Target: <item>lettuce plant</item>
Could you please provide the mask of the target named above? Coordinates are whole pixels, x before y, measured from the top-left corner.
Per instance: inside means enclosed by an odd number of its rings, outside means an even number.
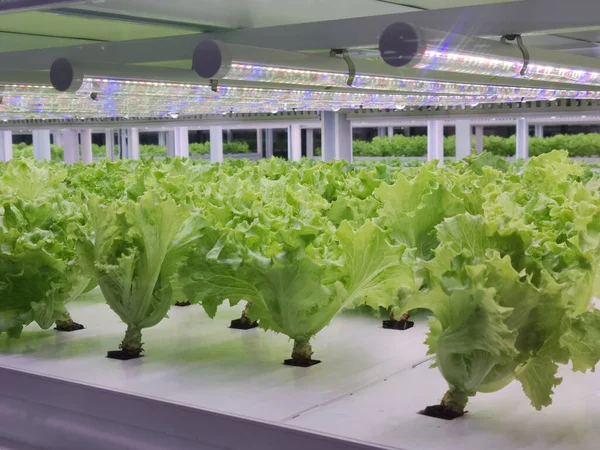
[[[431,354],[436,356],[436,365],[450,386],[440,405],[426,409],[425,413],[452,419],[463,414],[469,397],[481,392],[495,392],[516,379],[537,410],[550,404],[554,388],[562,382],[557,373],[559,365],[571,362],[575,371],[593,370],[600,359],[600,312],[590,307],[598,258],[600,221],[600,196],[589,191],[578,181],[579,167],[565,160],[565,155],[554,153],[527,163],[520,181],[511,175],[486,194],[480,215],[462,214],[446,219],[435,228],[439,244],[430,260],[421,262],[415,278],[419,287],[404,304],[404,310],[427,309],[433,313],[427,342]]]
[[[119,200],[103,203],[99,197],[92,197],[88,203],[93,221],[93,235],[91,240],[96,278],[108,305],[128,327],[120,347],[121,352],[109,352],[109,357],[124,359],[139,357],[143,353],[142,329],[156,325],[165,317],[172,303],[171,279],[184,259],[186,250],[200,234],[196,215],[192,213],[191,206],[177,203],[160,191],[149,191],[137,200]]]
[[[0,334],[5,332],[11,337],[18,337],[25,326],[34,321],[43,329],[50,328],[55,322],[58,330],[73,331],[83,327],[73,322],[66,308],[66,303],[78,297],[90,283],[92,275],[84,270],[78,250],[78,227],[86,225],[87,219],[86,212],[82,205],[68,201],[69,194],[63,183],[67,172],[58,166],[22,160],[7,165],[0,179]]]
[[[291,357],[286,363],[308,367],[313,364],[311,339],[333,319],[343,308],[362,303],[391,305],[399,285],[398,280],[409,271],[403,265],[402,256],[406,246],[390,244],[386,233],[369,220],[356,230],[346,221],[337,229],[323,213],[330,205],[311,190],[299,184],[290,184],[284,176],[276,180],[259,179],[258,184],[247,191],[261,193],[252,198],[239,196],[231,198],[227,208],[235,212],[224,228],[207,227],[202,246],[213,236],[214,247],[197,252],[185,267],[188,283],[186,290],[192,299],[199,300],[209,315],[214,316],[219,305],[226,299],[234,305],[243,300],[248,301],[247,316],[253,320],[258,320],[263,329],[285,334],[295,341]]]

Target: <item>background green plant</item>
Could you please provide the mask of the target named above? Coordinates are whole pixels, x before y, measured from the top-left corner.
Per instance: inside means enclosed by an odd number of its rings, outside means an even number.
[[[425,157],[427,153],[427,136],[417,136],[407,137],[403,135],[396,135],[389,138],[376,137],[370,142],[354,139],[353,146],[354,155],[360,157]],[[600,157],[600,134],[559,135],[545,138],[530,137],[529,156],[537,156],[556,150],[566,150],[571,157]],[[491,154],[504,157],[514,157],[516,152],[516,137],[484,136],[484,150]],[[247,141],[232,141],[223,145],[223,153],[228,154],[246,154],[254,152]],[[142,158],[159,157],[166,157],[166,147],[157,145],[140,145],[140,154]],[[13,154],[15,158],[33,158],[33,146],[23,143],[13,145]],[[189,156],[209,155],[210,151],[210,142],[189,144]],[[455,136],[444,137],[444,153],[446,157],[455,156],[456,142]],[[64,152],[62,147],[51,145],[51,160],[61,162],[64,158]],[[106,154],[106,147],[93,144],[92,150],[94,158],[103,158]],[[321,148],[315,148],[315,156],[321,156]],[[119,148],[115,145],[115,154],[118,155]],[[476,143],[473,139],[473,149]]]

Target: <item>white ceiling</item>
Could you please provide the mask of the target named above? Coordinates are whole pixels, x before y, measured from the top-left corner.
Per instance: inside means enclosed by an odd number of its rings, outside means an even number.
[[[64,11],[68,10],[93,17],[99,14],[103,19],[114,17],[120,20],[128,20],[142,24],[152,21],[167,21],[169,25],[178,24],[208,26],[227,29],[254,28],[388,14],[496,3],[518,2],[527,0],[346,0],[99,0],[87,0],[79,3],[65,5]],[[587,56],[600,57],[600,31],[574,32],[562,31],[527,38],[527,45],[576,53]],[[572,14],[578,14],[575,8]]]
[[[509,0],[433,0],[411,1],[389,0],[167,0],[104,0],[90,2],[78,7],[82,9],[157,19],[162,19],[232,28],[250,28],[337,19],[407,12],[422,9],[434,9],[511,1]]]

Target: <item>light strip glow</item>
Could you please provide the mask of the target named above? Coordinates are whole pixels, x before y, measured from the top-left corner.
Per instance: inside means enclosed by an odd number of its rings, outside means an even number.
[[[149,95],[163,97],[182,97],[188,100],[205,101],[211,99],[232,99],[236,101],[246,99],[286,102],[341,102],[366,107],[370,103],[383,103],[391,105],[405,104],[418,105],[465,105],[486,102],[520,101],[523,97],[512,95],[491,95],[487,96],[477,95],[422,95],[357,92],[345,92],[310,90],[294,90],[234,87],[221,86],[216,94],[207,86],[200,86],[188,84],[162,83],[135,81],[127,81],[104,79],[86,79],[77,95],[87,95],[94,92],[115,97],[126,95],[131,96]],[[535,97],[526,97],[526,100],[535,100]],[[600,98],[600,93],[594,93],[596,98]]]
[[[466,53],[444,51],[440,51],[436,48],[427,48],[418,63],[412,67],[421,69],[494,76],[514,78],[522,78],[520,72],[523,66],[523,61],[480,56]],[[527,68],[525,78],[538,81],[572,83],[586,85],[600,85],[600,72],[581,70],[552,65],[531,63]]]
[[[424,80],[407,79],[392,77],[361,75],[356,75],[352,87],[362,89],[395,91],[402,92],[417,92],[441,94],[468,95],[497,95],[512,96],[516,98],[526,97],[539,99],[564,98],[600,98],[600,92],[594,92],[574,90],[558,90],[528,87],[516,87],[462,83],[454,83]],[[346,83],[349,75],[341,73],[294,69],[279,67],[242,64],[233,63],[230,70],[223,80],[315,86],[348,87]],[[504,67],[507,63],[506,71],[512,73],[516,70],[517,75],[521,68],[513,63],[499,60],[494,60]],[[464,62],[465,67],[459,67],[456,71],[467,73],[479,73],[470,66],[478,61]],[[433,53],[429,52],[423,62],[417,68],[431,69]],[[453,61],[446,66],[451,68],[458,64],[463,64],[463,59]],[[446,54],[450,58],[457,58],[456,54]],[[435,70],[451,70],[434,67]]]
[[[99,78],[86,78],[78,93],[59,93],[51,88],[36,86],[6,86],[0,106],[0,120],[39,119],[61,118],[67,119],[127,117],[168,117],[174,115],[218,114],[237,113],[272,113],[285,110],[310,111],[349,109],[401,109],[408,106],[471,106],[481,103],[489,103],[521,101],[522,97],[511,95],[479,95],[395,94],[359,91],[343,92],[320,90],[288,90],[221,86],[217,92],[213,92],[210,87],[189,84],[128,81]],[[595,96],[579,98],[600,98],[600,93],[592,92]],[[538,97],[525,97],[526,102]],[[560,90],[551,92],[560,97]]]

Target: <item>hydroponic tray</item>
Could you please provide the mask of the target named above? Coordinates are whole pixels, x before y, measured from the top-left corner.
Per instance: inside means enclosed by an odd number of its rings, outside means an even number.
[[[106,351],[116,349],[125,329],[95,292],[70,308],[74,318],[87,326],[85,331],[69,334],[27,329],[19,341],[0,340],[0,438],[37,448],[52,449],[261,449],[358,449],[381,448],[411,450],[459,449],[597,449],[600,436],[600,377],[596,374],[575,374],[563,370],[564,382],[557,390],[552,407],[536,413],[516,383],[496,394],[479,395],[470,402],[468,415],[451,423],[418,415],[417,411],[440,400],[447,387],[441,375],[424,361],[426,324],[419,319],[413,329],[403,332],[382,329],[378,318],[352,314],[339,316],[314,342],[315,356],[324,362],[307,370],[282,365],[292,348],[286,337],[258,330],[244,331],[229,330],[226,325],[240,314],[240,309],[223,308],[213,321],[197,306],[173,309],[168,320],[144,332],[146,356],[138,360],[123,362],[105,358]]]

